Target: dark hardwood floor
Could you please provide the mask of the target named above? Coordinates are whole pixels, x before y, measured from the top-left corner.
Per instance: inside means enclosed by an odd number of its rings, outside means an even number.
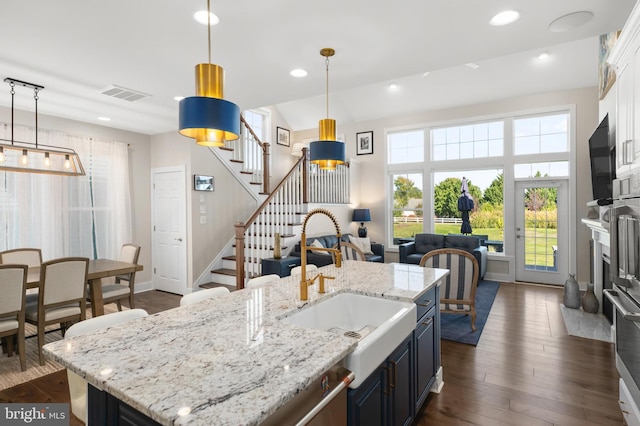
[[[562,289],[544,286],[513,284],[502,284],[477,347],[442,340],[442,360],[445,384],[440,394],[431,394],[413,423],[420,426],[434,425],[622,425],[622,417],[617,404],[618,382],[613,344],[570,336],[566,333],[559,306],[562,300]],[[65,371],[61,371],[0,392],[0,402],[69,402]],[[180,297],[159,291],[152,291],[136,295],[136,306],[153,313],[178,306]],[[71,425],[82,424],[73,418]]]

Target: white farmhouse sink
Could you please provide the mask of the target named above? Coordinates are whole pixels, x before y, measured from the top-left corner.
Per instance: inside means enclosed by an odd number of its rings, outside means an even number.
[[[414,303],[391,300],[349,293],[341,293],[333,297],[329,297],[294,314],[281,320],[284,322],[314,329],[324,330],[346,335],[359,340],[357,348],[345,360],[345,367],[355,373],[355,380],[350,384],[349,388],[357,388],[416,327],[416,308]]]

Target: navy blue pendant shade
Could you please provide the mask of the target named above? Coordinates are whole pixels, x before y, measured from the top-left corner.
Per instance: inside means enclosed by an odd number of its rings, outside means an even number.
[[[235,104],[227,100],[212,97],[198,96],[183,98],[179,104],[179,130],[182,135],[189,137],[196,138],[200,135],[212,132],[217,133],[217,137],[204,139],[211,140],[234,140],[238,138],[240,133],[240,108]]]
[[[310,161],[313,163],[319,164],[321,170],[335,170],[337,165],[345,163],[346,155],[346,150],[345,143],[339,141],[323,140],[310,142]]]
[[[361,209],[354,209],[352,221],[356,222],[360,222],[361,224],[360,228],[358,228],[358,236],[362,238],[367,237],[367,229],[364,225],[364,222],[368,222],[371,221],[370,210],[365,208]]]

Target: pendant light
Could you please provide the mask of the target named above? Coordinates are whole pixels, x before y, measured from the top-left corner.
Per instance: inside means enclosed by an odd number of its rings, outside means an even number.
[[[224,146],[226,141],[231,141],[239,138],[240,130],[240,111],[238,106],[233,103],[223,99],[224,71],[222,67],[211,63],[211,41],[210,0],[207,0],[208,54],[208,63],[195,65],[196,81],[196,96],[184,98],[179,102],[179,132],[183,135],[195,139],[198,145],[207,146]]]
[[[326,77],[326,108],[327,118],[319,121],[319,140],[310,143],[310,162],[316,164],[323,170],[335,170],[338,165],[345,163],[346,155],[345,143],[336,140],[336,129],[335,120],[329,118],[329,58],[335,54],[335,50],[331,48],[322,48],[320,54],[325,57]]]
[[[39,144],[38,137],[38,105],[39,93],[44,87],[39,85],[11,78],[7,78],[3,80],[11,85],[11,140],[0,139],[0,171],[9,171],[48,174],[70,176],[84,176],[85,172],[79,157],[73,149]],[[35,110],[35,143],[16,141],[14,137],[14,101],[16,85],[23,86],[34,90]]]

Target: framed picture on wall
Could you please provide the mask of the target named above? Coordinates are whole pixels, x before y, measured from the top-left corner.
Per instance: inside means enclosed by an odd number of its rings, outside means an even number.
[[[598,65],[599,87],[599,99],[602,100],[607,94],[609,90],[613,85],[616,79],[615,70],[607,61],[610,53],[618,39],[620,31],[599,35],[599,56]]]
[[[212,176],[198,175],[194,175],[194,191],[214,191],[214,177]]]
[[[373,131],[366,132],[356,133],[356,143],[357,155],[364,155],[373,153]]]
[[[277,144],[289,147],[290,145],[290,131],[287,129],[279,127],[277,127]]]

